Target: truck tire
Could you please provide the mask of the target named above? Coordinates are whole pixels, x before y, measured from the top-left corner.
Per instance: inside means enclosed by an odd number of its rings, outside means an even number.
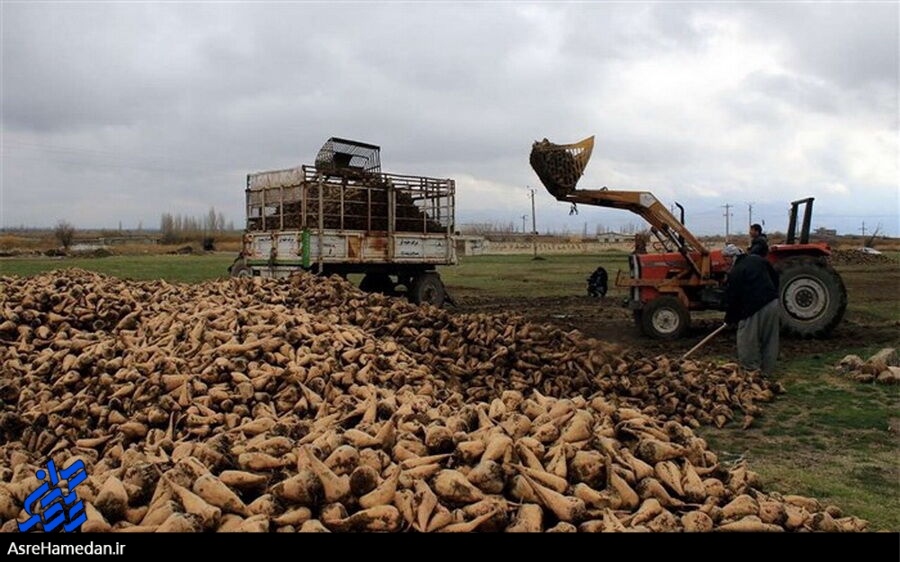
[[[428,303],[438,307],[442,306],[446,297],[446,292],[442,282],[438,273],[434,272],[425,272],[414,277],[408,292],[408,299],[412,302],[418,304]]]
[[[843,318],[847,304],[847,295],[845,286],[839,274],[823,260],[805,256],[788,258],[776,263],[775,267],[780,275],[780,297],[782,326],[786,333],[801,337],[821,337],[831,332]]]
[[[660,296],[647,303],[640,313],[641,328],[645,335],[658,339],[668,340],[680,338],[686,331],[690,324],[690,313],[677,297],[669,296]]]
[[[388,274],[382,273],[368,273],[363,278],[360,284],[360,290],[370,293],[377,292],[385,294],[389,294],[393,293],[395,285]]]
[[[229,268],[229,276],[236,278],[245,278],[253,276],[253,272],[251,268],[242,260],[238,258]]]

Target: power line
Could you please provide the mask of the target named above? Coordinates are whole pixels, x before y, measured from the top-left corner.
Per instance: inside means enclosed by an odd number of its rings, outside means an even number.
[[[730,219],[733,214],[729,211],[733,205],[729,204],[726,204],[722,206],[725,210],[724,212],[725,222],[725,241],[726,245],[729,241],[730,227]]]
[[[532,215],[532,229],[533,251],[533,257],[537,259],[537,232],[536,227],[535,204],[535,191],[533,188],[529,188],[530,190],[530,194],[532,210],[531,217]]]

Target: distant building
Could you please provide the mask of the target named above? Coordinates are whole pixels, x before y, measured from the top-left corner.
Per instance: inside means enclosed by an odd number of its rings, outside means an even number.
[[[465,256],[480,255],[484,253],[486,244],[485,238],[481,236],[467,235],[459,235],[455,237],[456,245],[456,251],[458,256]]]
[[[822,227],[818,227],[814,232],[815,235],[820,236],[829,236],[833,237],[838,235],[836,229],[829,229]]]
[[[621,233],[613,232],[607,232],[596,235],[598,242],[603,243],[614,243],[627,242],[631,240],[634,236]]]

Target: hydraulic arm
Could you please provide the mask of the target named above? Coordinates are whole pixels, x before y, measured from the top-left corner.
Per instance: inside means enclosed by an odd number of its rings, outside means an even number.
[[[701,279],[708,279],[710,272],[709,252],[704,246],[653,194],[643,191],[628,191],[603,189],[587,190],[574,189],[590,158],[593,146],[593,136],[576,143],[568,145],[557,145],[545,140],[534,144],[531,152],[530,163],[547,190],[558,200],[571,203],[622,209],[630,211],[640,216],[652,226],[655,233],[684,256],[693,272]]]

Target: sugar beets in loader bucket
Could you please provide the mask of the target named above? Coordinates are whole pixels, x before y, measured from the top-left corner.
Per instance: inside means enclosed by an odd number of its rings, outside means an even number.
[[[564,197],[573,191],[583,172],[591,156],[595,137],[591,136],[577,143],[562,145],[553,144],[545,138],[541,141],[533,143],[530,159],[530,164],[547,190],[558,199]]]

